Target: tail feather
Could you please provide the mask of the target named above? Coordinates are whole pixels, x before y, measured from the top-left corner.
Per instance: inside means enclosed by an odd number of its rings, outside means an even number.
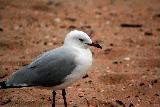
[[[6,89],[7,87],[5,83],[7,81],[3,81],[1,82],[0,83],[0,89]]]
[[[1,83],[0,81],[0,89],[15,88],[22,88],[24,86],[8,86],[6,85],[6,81],[2,81]]]
[[[34,85],[22,86],[8,86],[6,85],[6,81],[2,81],[1,83],[0,81],[0,89],[4,89],[13,88],[19,88],[28,87],[32,87],[36,85]]]

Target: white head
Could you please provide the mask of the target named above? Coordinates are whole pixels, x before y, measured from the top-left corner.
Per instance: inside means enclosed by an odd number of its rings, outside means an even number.
[[[68,45],[77,47],[81,48],[86,49],[90,46],[94,46],[98,48],[102,48],[97,46],[99,44],[94,44],[88,35],[84,32],[76,30],[72,30],[74,31],[69,32],[66,37],[64,41],[64,45]]]

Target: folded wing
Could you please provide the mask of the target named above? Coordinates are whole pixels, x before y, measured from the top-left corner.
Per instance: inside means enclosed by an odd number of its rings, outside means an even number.
[[[7,86],[43,86],[48,87],[58,85],[64,82],[64,78],[68,75],[72,73],[72,72],[76,67],[75,56],[74,54],[69,52],[69,50],[65,49],[58,48],[58,49],[47,52],[41,55],[30,64],[19,70],[11,76],[9,80],[6,83]]]

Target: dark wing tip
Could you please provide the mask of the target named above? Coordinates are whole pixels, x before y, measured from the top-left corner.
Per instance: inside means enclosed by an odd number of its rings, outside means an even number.
[[[5,82],[7,81],[3,81],[1,82],[0,83],[0,89],[4,89],[7,88]]]

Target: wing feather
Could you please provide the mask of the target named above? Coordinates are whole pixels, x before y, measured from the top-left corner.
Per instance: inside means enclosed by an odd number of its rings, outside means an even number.
[[[11,77],[6,83],[10,86],[14,85],[13,86],[17,85],[18,86],[26,84],[26,85],[31,86],[47,86],[45,87],[53,86],[57,85],[63,82],[65,77],[70,74],[72,73],[72,72],[76,67],[75,56],[74,54],[70,52],[70,50],[57,48],[58,49],[47,52],[43,54],[33,61],[33,62],[22,69],[18,70],[15,74],[14,73]]]

